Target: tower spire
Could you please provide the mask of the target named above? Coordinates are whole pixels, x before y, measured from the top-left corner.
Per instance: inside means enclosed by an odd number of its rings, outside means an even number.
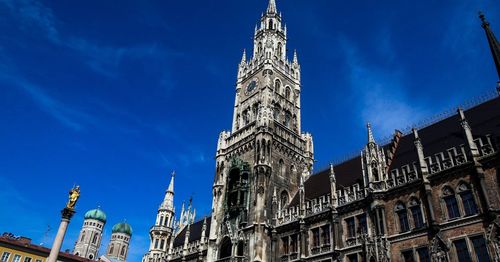
[[[268,6],[266,11],[268,14],[273,13],[273,14],[277,12],[276,4],[275,0],[269,0]]]
[[[242,59],[241,60],[241,64],[247,63],[246,62],[246,49],[243,49]]]
[[[482,23],[482,28],[484,28],[488,42],[496,67],[497,73],[500,81],[500,44],[491,30],[489,22],[486,20],[485,15],[481,12],[479,12],[479,18],[481,19]]]
[[[375,143],[374,137],[372,132],[371,125],[370,123],[367,123],[368,135],[368,143]]]
[[[173,171],[171,175],[171,180],[169,184],[169,186],[167,190],[167,192],[175,193],[174,192],[174,183],[175,171]]]

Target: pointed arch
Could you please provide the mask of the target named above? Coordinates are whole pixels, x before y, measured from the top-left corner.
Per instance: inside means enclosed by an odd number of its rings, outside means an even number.
[[[220,246],[219,259],[230,257],[231,257],[232,253],[231,248],[232,250],[232,244],[230,238],[226,236],[223,239],[221,242]]]

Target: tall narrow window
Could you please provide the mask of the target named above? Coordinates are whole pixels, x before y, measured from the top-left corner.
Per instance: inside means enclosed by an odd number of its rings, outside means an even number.
[[[456,218],[460,216],[456,199],[454,195],[450,196],[448,196],[444,198],[445,201],[448,213],[448,217],[451,219]]]
[[[276,78],[275,83],[275,92],[280,93],[280,90],[281,84],[278,78],[277,80]]]
[[[95,244],[97,243],[98,238],[98,234],[96,233],[93,238],[92,243]]]
[[[290,237],[290,249],[291,253],[296,253],[298,252],[297,239],[297,235],[295,234]]]
[[[85,237],[85,233],[86,234],[84,230],[82,233],[82,235],[80,240],[81,242],[84,241]]]
[[[409,203],[412,216],[415,228],[420,228],[424,226],[424,224],[421,206],[420,203],[416,198],[412,198]]]
[[[312,234],[312,247],[319,247],[320,243],[320,235],[319,228],[315,228],[311,230]]]
[[[112,255],[112,254],[114,250],[114,244],[111,244],[109,250],[108,255]]]
[[[290,100],[291,92],[291,90],[289,86],[287,86],[285,90],[285,98],[289,100]]]
[[[358,222],[359,228],[358,227],[359,234],[366,234],[367,232],[367,225],[366,214],[362,214],[357,217],[358,218]]]
[[[345,220],[346,222],[348,237],[348,238],[352,238],[355,237],[355,222],[354,217],[352,217]]]
[[[448,214],[448,219],[453,219],[459,217],[460,215],[456,198],[454,193],[452,189],[446,186],[443,190],[444,200]]]
[[[478,213],[478,209],[471,189],[469,185],[465,183],[461,183],[458,188],[459,193],[464,209],[465,215],[468,216],[473,215]]]
[[[161,239],[160,244],[160,249],[163,250],[164,249],[165,241],[164,239]]]
[[[164,217],[162,216],[161,215],[159,224],[160,226],[163,225],[163,221]]]
[[[465,239],[461,239],[453,242],[456,250],[456,254],[457,256],[458,262],[470,262],[472,261],[470,255]]]
[[[154,248],[157,249],[158,247],[159,241],[160,240],[156,239],[155,240]]]
[[[283,159],[280,159],[278,163],[278,167],[279,175],[284,176],[284,163]]]
[[[277,55],[280,59],[282,55],[282,48],[283,50],[282,44],[283,43],[279,42],[277,48]]]
[[[330,225],[325,225],[321,227],[322,233],[322,237],[323,245],[330,245]]]
[[[427,247],[420,247],[422,248],[418,248],[417,251],[419,259],[419,262],[430,262],[431,260],[430,261],[429,251]]]
[[[123,256],[125,255],[126,249],[124,245],[121,250],[120,255]]]
[[[403,203],[398,203],[396,206],[395,210],[399,221],[400,231],[401,232],[405,232],[410,230],[408,219],[408,216],[406,208]]]
[[[491,261],[485,241],[484,237],[482,236],[475,236],[477,237],[472,237],[471,239],[474,249],[477,259],[477,261],[485,262],[489,262]]]
[[[281,201],[280,199],[281,205],[281,207],[282,209],[286,207],[287,204],[288,206],[288,194],[286,190],[285,190],[281,192],[281,197],[280,195]]]
[[[373,162],[371,166],[372,172],[372,174],[374,181],[378,181],[380,180],[377,166],[376,162]]]
[[[288,237],[283,237],[282,240],[282,254],[286,255],[289,254],[289,241]]]

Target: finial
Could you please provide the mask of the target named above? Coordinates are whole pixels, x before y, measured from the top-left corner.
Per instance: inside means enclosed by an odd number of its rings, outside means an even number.
[[[417,139],[419,138],[418,131],[415,127],[411,129],[413,130],[412,131],[414,135],[414,138]]]
[[[295,48],[294,50],[293,63],[295,64],[299,63],[298,62],[297,52]]]
[[[276,13],[276,4],[275,0],[269,0],[268,8],[267,9],[267,13]]]
[[[246,49],[243,49],[242,59],[241,60],[241,64],[247,63],[246,62]]]
[[[368,135],[368,143],[375,143],[375,142],[372,131],[371,126],[371,124],[369,123],[367,123]]]
[[[171,174],[172,177],[175,177],[176,173],[174,169]]]
[[[463,109],[459,107],[457,110],[458,114],[459,114],[460,120],[464,120],[466,119],[464,113]]]
[[[334,179],[335,181],[335,176],[334,167],[333,163],[330,163],[330,177]]]
[[[489,25],[489,24],[486,19],[484,13],[481,11],[479,11],[479,17],[482,22],[483,28],[486,24],[486,26]]]

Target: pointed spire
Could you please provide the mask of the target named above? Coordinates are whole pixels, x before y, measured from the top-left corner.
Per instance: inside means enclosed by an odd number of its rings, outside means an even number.
[[[482,23],[482,27],[484,28],[488,42],[494,61],[499,79],[500,81],[500,44],[491,30],[489,22],[486,20],[485,15],[481,12],[479,12],[479,18],[481,19]]]
[[[334,166],[331,162],[330,164],[330,177],[331,181],[336,181],[336,179],[334,170]]]
[[[269,3],[266,11],[268,14],[272,14],[276,13],[277,9],[276,7],[276,3],[275,0],[269,0]]]
[[[240,63],[242,64],[246,63],[246,49],[243,50],[242,58]]]
[[[171,192],[173,195],[174,191],[174,183],[175,171],[173,171],[171,175],[171,180],[169,186],[167,190],[167,192]]]
[[[369,123],[367,123],[368,135],[368,143],[375,143],[375,142],[372,131],[371,126],[371,124]]]
[[[295,49],[294,48],[293,62],[294,64],[298,64],[297,50]]]

